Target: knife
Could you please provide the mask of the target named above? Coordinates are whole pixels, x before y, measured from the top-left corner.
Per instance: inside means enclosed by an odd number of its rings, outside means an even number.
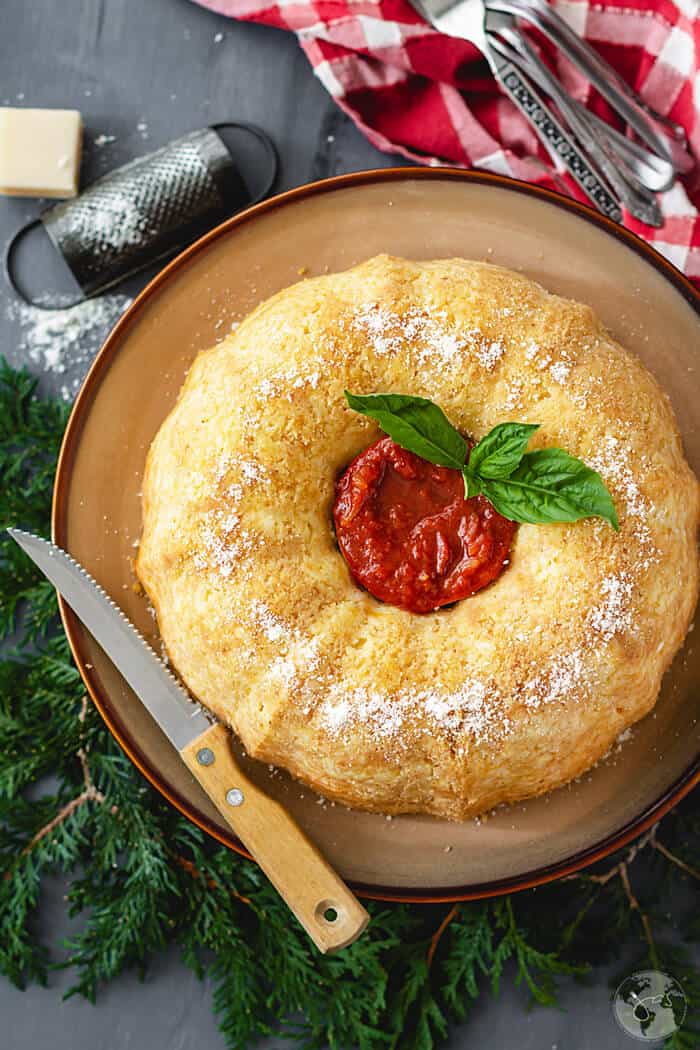
[[[247,848],[322,953],[331,952],[347,946],[359,937],[369,921],[368,913],[286,811],[252,782],[239,767],[232,752],[230,734],[225,725],[215,722],[186,692],[130,621],[84,568],[61,548],[30,533],[10,527],[9,534],[41,570],[99,644],[177,750],[182,759],[231,828]]]

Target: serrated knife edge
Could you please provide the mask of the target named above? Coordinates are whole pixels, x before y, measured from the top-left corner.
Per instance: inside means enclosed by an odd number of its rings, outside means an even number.
[[[179,751],[182,760],[231,829],[245,845],[322,952],[337,951],[355,941],[367,926],[370,916],[279,801],[269,797],[237,764],[227,727],[211,721],[189,697],[149,645],[102,588],[79,563],[59,547],[22,530],[10,529],[9,533],[48,578],[108,656]]]
[[[51,542],[19,529],[9,527],[8,532],[52,584],[107,655],[175,746],[180,750],[211,726],[212,720],[180,684],[146,640],[102,587],[71,555]]]

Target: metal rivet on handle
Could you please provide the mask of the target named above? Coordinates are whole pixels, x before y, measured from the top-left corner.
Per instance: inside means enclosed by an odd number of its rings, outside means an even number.
[[[208,748],[202,748],[197,753],[197,761],[204,766],[209,766],[214,764],[215,758],[214,752]]]
[[[232,806],[236,807],[242,805],[244,801],[244,794],[240,789],[232,788],[226,793],[226,801]]]

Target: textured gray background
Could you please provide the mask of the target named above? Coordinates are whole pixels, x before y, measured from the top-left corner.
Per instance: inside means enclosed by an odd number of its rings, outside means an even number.
[[[85,181],[190,129],[228,118],[255,121],[272,133],[281,155],[280,189],[341,172],[400,163],[375,151],[331,103],[292,37],[272,29],[231,22],[180,0],[0,0],[0,104],[79,108],[86,122]],[[143,985],[131,974],[104,989],[95,1008],[76,998],[62,1004],[61,993],[71,981],[67,974],[54,975],[48,989],[32,989],[22,994],[0,979],[0,1050],[218,1050],[223,1044],[211,1011],[211,989],[191,976],[174,953],[155,961]],[[449,1046],[466,1050],[632,1050],[636,1044],[617,1029],[609,1007],[608,971],[600,970],[586,988],[571,984],[563,997],[564,1011],[536,1009],[526,1013],[527,996],[506,983],[499,1001],[483,996],[467,1025],[454,1031]],[[0,351],[15,361],[27,360],[26,327],[16,313],[7,287],[0,285]],[[62,897],[65,888],[56,881],[42,907],[41,931],[50,944],[69,932]],[[45,389],[76,388],[96,338],[94,331],[90,341],[77,348],[76,361],[64,373],[46,372],[41,380]],[[0,245],[23,220],[37,213],[36,201],[0,199]],[[115,136],[115,142],[99,147],[93,141],[101,135]],[[267,1040],[264,1047],[279,1050],[288,1043]],[[128,286],[131,293],[144,282],[137,279]],[[621,947],[621,959],[634,949]]]

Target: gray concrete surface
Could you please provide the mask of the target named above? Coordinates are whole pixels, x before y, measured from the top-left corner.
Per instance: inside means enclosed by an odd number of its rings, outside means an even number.
[[[340,172],[398,163],[372,149],[332,104],[291,36],[266,28],[231,22],[182,0],[0,0],[0,103],[79,108],[87,121],[83,182],[190,129],[228,118],[256,121],[274,136],[282,160],[279,189]],[[155,961],[143,984],[130,974],[103,989],[96,1008],[76,998],[62,1004],[61,995],[70,982],[68,974],[56,973],[47,989],[33,988],[22,994],[0,979],[0,1050],[218,1050],[223,1045],[211,1009],[211,989],[188,973],[174,953]],[[617,1029],[609,1008],[608,971],[598,971],[586,989],[570,984],[564,996],[565,1011],[526,1010],[526,994],[505,982],[500,1000],[482,998],[468,1023],[454,1032],[449,1045],[456,1050],[631,1050],[635,1044]],[[32,320],[17,312],[6,286],[0,285],[0,348],[12,361],[27,361],[41,376],[44,389],[74,391],[104,333],[99,326],[77,345],[63,372],[49,369],[41,352],[30,360]],[[52,944],[71,929],[64,912],[62,883],[52,883],[41,910],[41,933]],[[0,199],[0,245],[19,225],[39,210],[35,201]],[[289,1045],[278,1039],[263,1044],[270,1050]],[[144,281],[137,278],[128,285],[132,294]],[[106,144],[99,136],[115,136]]]

